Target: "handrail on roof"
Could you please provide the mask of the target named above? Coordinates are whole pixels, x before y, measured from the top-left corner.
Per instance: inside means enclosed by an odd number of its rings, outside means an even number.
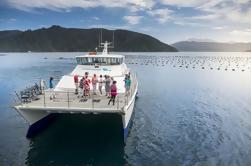
[[[77,58],[80,57],[78,58],[91,57],[96,57],[99,58],[97,57],[107,58],[105,57],[110,58],[124,58],[125,56],[124,55],[114,54],[105,54],[107,55],[102,54],[98,54],[95,52],[97,54],[89,54],[89,53],[85,55],[74,56]],[[94,55],[96,56],[93,56]]]

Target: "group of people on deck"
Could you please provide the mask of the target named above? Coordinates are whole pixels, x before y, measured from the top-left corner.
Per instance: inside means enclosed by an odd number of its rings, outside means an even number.
[[[110,99],[108,103],[108,106],[112,101],[114,106],[116,95],[117,97],[117,88],[116,83],[117,83],[114,79],[114,78],[108,75],[100,75],[99,77],[95,74],[93,75],[91,79],[89,79],[89,73],[85,71],[85,75],[79,80],[79,76],[78,75],[74,75],[74,81],[76,89],[75,93],[82,97],[85,96],[90,96],[90,86],[92,86],[93,91],[93,95],[97,95],[97,90],[98,90],[100,95],[103,95],[103,86],[105,90],[105,97],[106,95]],[[129,73],[125,78],[124,81],[125,83],[126,95],[128,95],[131,83],[130,77]]]

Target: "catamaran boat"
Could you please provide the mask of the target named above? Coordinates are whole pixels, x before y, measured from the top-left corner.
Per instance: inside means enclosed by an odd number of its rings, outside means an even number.
[[[71,73],[62,77],[53,89],[44,89],[38,85],[28,90],[27,89],[18,94],[20,102],[16,105],[14,107],[29,124],[30,125],[26,136],[29,138],[34,136],[43,124],[52,119],[52,115],[59,114],[93,114],[97,115],[102,114],[116,114],[120,116],[123,129],[123,136],[125,140],[127,137],[133,113],[134,105],[137,93],[138,85],[136,75],[128,69],[125,63],[125,57],[122,55],[112,54],[108,53],[108,48],[110,43],[106,42],[102,43],[104,48],[102,53],[98,54],[93,52],[86,55],[76,57],[77,65]],[[90,85],[90,95],[88,96],[82,97],[76,94],[76,86],[74,82],[74,76],[78,76],[79,80],[84,76],[87,71],[89,74],[89,80],[95,73],[98,79],[100,75],[108,75],[114,79],[117,83],[117,95],[115,100],[115,104],[108,105],[109,99],[107,96],[98,93],[94,95],[92,85]],[[126,75],[130,75],[131,84],[129,92],[125,90],[124,81]],[[104,92],[104,86],[103,88],[103,94]]]

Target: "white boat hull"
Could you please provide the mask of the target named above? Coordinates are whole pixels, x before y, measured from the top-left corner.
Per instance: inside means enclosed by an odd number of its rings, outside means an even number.
[[[22,116],[28,123],[29,124],[29,128],[26,135],[28,139],[34,136],[47,127],[51,122],[51,121],[55,119],[55,117],[61,113],[67,113],[62,111],[49,109],[49,107],[47,111],[44,109],[20,109],[20,107],[14,107]],[[133,112],[135,101],[137,91],[135,91],[131,100],[132,101],[129,101],[128,105],[126,105],[124,109],[125,109],[124,114],[121,114],[123,126],[123,135],[124,141],[125,141],[128,135],[132,121]],[[80,112],[83,113],[89,114],[91,113],[95,113],[90,110],[91,111]],[[70,113],[72,113],[68,110],[67,112]]]
[[[123,127],[124,140],[126,140],[127,136],[128,136],[129,132],[132,122],[133,112],[134,114],[133,109],[134,111],[135,96],[134,98],[130,104],[128,106],[127,110],[124,112],[126,112],[125,115],[122,115]]]
[[[26,135],[27,138],[31,138],[38,134],[39,133],[47,127],[57,116],[56,114],[52,113],[48,113],[44,111],[40,111],[26,110],[22,110],[17,107],[14,108],[19,112],[29,125],[29,128]]]

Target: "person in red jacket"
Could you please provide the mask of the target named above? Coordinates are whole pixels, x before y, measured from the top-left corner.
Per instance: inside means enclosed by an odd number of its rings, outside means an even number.
[[[109,106],[110,104],[111,100],[112,101],[114,106],[115,102],[115,101],[117,94],[117,90],[116,81],[112,81],[114,82],[112,83],[110,91],[111,97],[108,103]]]
[[[75,94],[78,94],[78,90],[79,82],[78,75],[74,75],[74,82],[76,90],[75,88]]]

